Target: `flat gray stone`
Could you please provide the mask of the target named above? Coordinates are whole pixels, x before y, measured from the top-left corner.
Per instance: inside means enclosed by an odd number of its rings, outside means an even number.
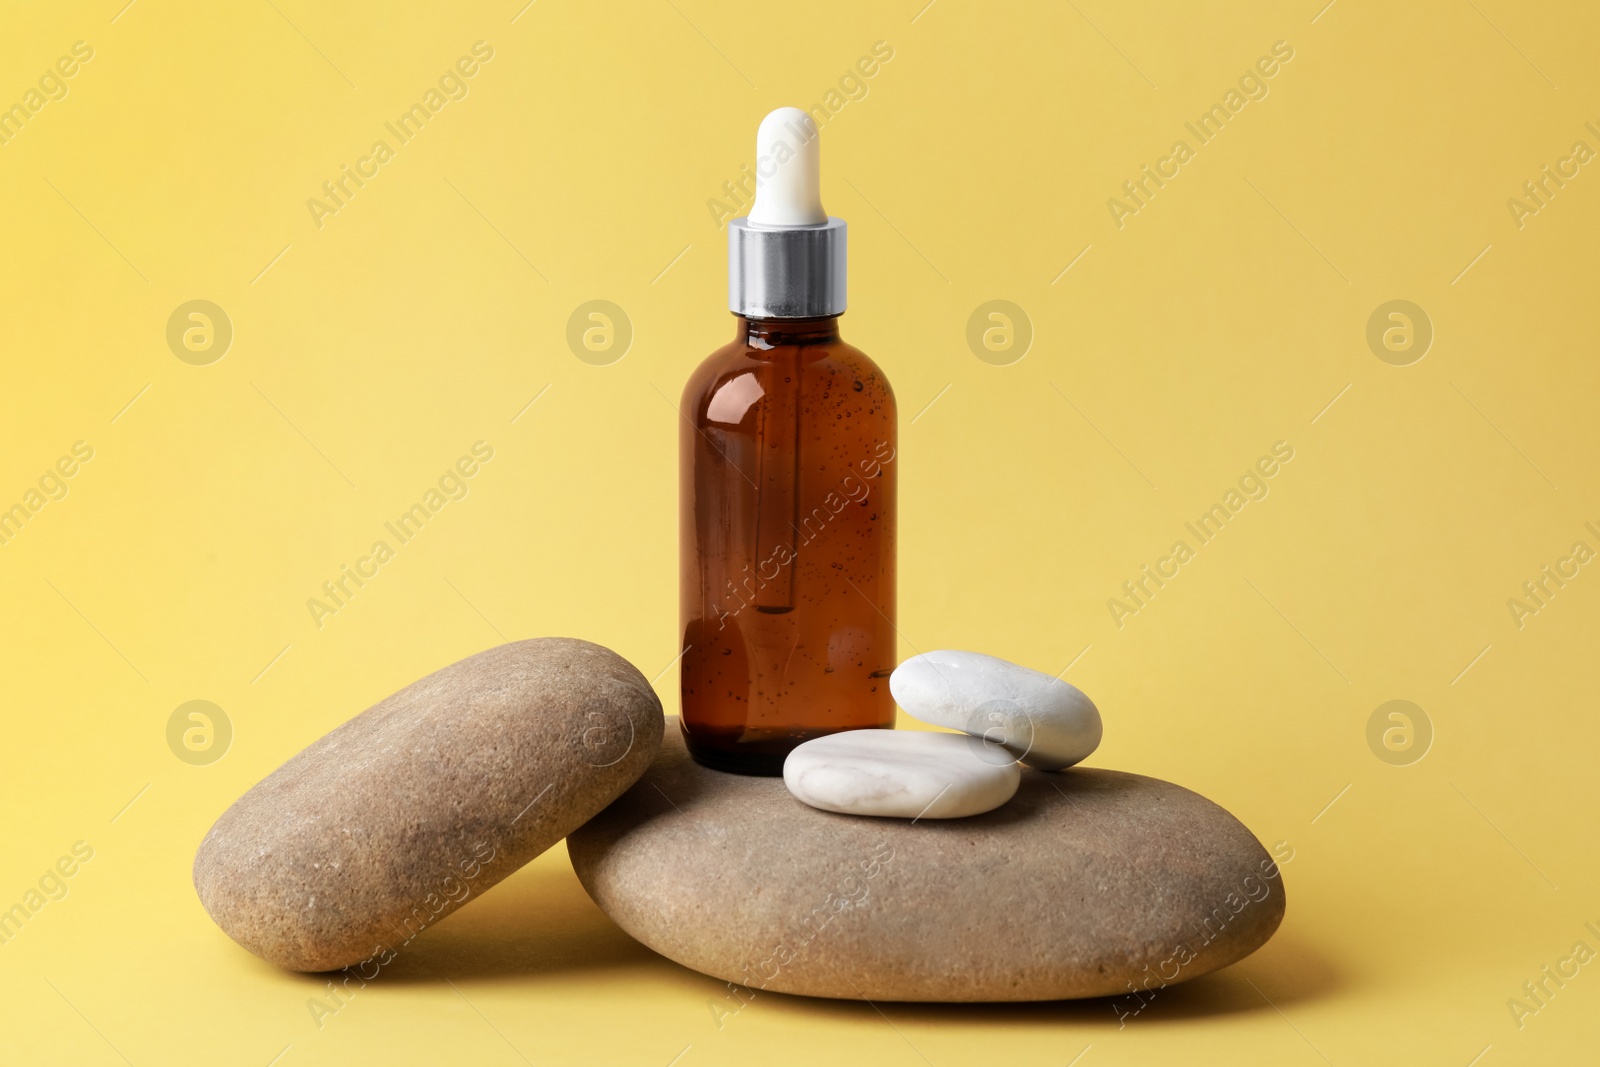
[[[1207,799],[1166,781],[1089,767],[1050,773],[1025,768],[1014,799],[994,811],[958,820],[916,822],[835,814],[810,807],[792,797],[781,780],[728,775],[693,764],[671,722],[660,754],[639,783],[567,839],[573,866],[590,896],[623,930],[661,954],[697,971],[751,988],[835,998],[916,1001],[1029,1001],[1113,995],[1185,981],[1235,962],[1266,942],[1285,914],[1282,878],[1267,851],[1237,819]]]
[[[445,667],[385,699],[313,743],[245,793],[217,821],[198,848],[193,881],[208,914],[240,945],[269,961],[295,970],[320,972],[358,964],[368,980],[418,935],[567,835],[636,782],[659,748],[664,722],[659,701],[643,676],[626,660],[599,645],[563,637],[504,644]]]

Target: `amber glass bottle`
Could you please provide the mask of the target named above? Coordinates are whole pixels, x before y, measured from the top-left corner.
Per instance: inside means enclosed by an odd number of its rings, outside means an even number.
[[[680,459],[682,728],[692,756],[709,767],[749,774],[780,774],[786,753],[804,740],[847,729],[893,726],[894,706],[886,679],[895,665],[896,409],[888,379],[866,355],[840,339],[837,315],[808,318],[757,318],[738,315],[736,337],[699,366],[683,391]]]

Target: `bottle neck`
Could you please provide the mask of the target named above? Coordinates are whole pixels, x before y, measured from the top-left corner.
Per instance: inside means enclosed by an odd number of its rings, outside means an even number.
[[[840,341],[839,315],[805,319],[750,318],[736,315],[736,340],[756,349],[769,349],[778,347],[835,343]]]

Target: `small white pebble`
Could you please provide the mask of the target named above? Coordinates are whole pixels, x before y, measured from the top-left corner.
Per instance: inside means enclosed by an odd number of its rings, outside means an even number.
[[[833,734],[807,741],[790,752],[784,764],[784,782],[795,797],[814,808],[847,814],[908,818],[946,819],[965,817],[993,810],[1011,799],[1020,784],[1020,770],[1010,760],[995,761],[981,743],[972,738],[950,733],[864,729]]]
[[[1051,676],[993,656],[968,651],[940,650],[906,659],[890,676],[890,689],[898,705],[920,721],[966,732],[1008,751],[1027,765],[1044,770],[1060,770],[1082,761],[1096,749],[1102,739],[1102,722],[1097,707],[1079,688]]]

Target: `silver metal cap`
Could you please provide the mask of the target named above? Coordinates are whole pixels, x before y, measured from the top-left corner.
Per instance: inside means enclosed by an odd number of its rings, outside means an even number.
[[[729,306],[732,311],[747,318],[814,319],[842,314],[846,309],[846,251],[847,223],[831,216],[825,224],[783,228],[752,226],[744,216],[729,221]]]

